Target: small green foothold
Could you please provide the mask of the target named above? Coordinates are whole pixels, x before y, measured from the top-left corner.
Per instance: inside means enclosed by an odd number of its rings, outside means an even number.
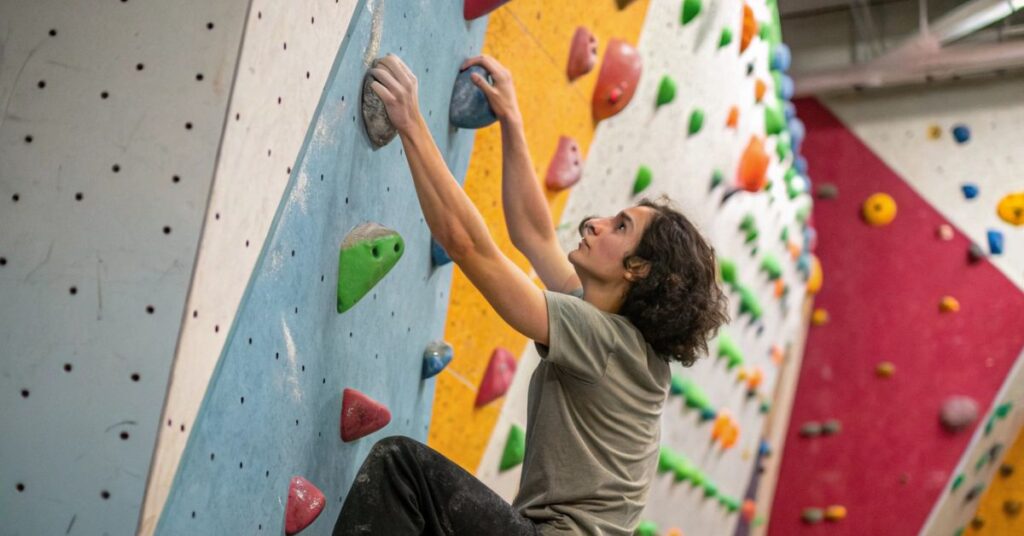
[[[754,528],[762,526],[765,522],[765,520],[763,516],[759,515],[754,518],[752,525]]]
[[[718,47],[722,48],[729,45],[732,41],[733,35],[731,28],[725,27],[727,28],[723,28],[720,37]]]
[[[720,185],[724,182],[724,173],[720,170],[717,169],[713,171],[711,183],[711,189],[713,189]]]
[[[661,446],[659,452],[658,468],[657,469],[658,473],[663,473],[674,469],[679,464],[679,456],[668,447],[666,446]]]
[[[997,407],[994,413],[996,417],[1001,419],[1006,417],[1009,413],[1012,408],[1012,402],[1005,402]]]
[[[396,264],[404,252],[404,241],[398,233],[375,223],[366,223],[354,228],[340,245],[337,296],[337,312],[342,313],[350,309],[378,283]]]
[[[704,114],[703,110],[697,108],[692,111],[689,119],[688,132],[690,136],[694,135],[700,131],[702,127],[704,119]]]
[[[800,435],[803,437],[819,437],[822,433],[822,428],[821,424],[815,421],[810,421],[803,424],[800,429]]]
[[[657,100],[657,106],[659,107],[674,100],[676,93],[676,84],[672,78],[666,75],[661,80],[658,91]]]
[[[684,0],[683,2],[681,18],[681,23],[684,25],[691,21],[700,13],[702,6],[701,0]]]
[[[522,428],[517,425],[513,425],[510,429],[508,437],[500,463],[500,470],[505,471],[514,467],[522,463],[525,455],[525,434]]]
[[[765,107],[765,131],[767,135],[777,135],[783,131],[786,123],[784,114],[780,107],[770,105]]]
[[[652,181],[653,174],[650,168],[644,165],[641,165],[637,173],[633,188],[633,195],[636,195],[648,188]]]
[[[811,208],[810,206],[805,204],[797,209],[796,214],[796,218],[798,222],[802,224],[802,225],[806,223],[809,217]]]
[[[718,336],[718,344],[717,355],[719,358],[723,357],[727,358],[727,368],[730,370],[736,366],[743,364],[744,359],[738,346],[728,334],[724,332],[720,332]]]
[[[720,498],[720,504],[724,505],[729,512],[735,512],[739,510],[740,506],[740,501],[733,497],[727,497]]]
[[[719,257],[719,270],[723,281],[733,287],[735,287],[738,283],[737,268],[734,262],[725,258]]]
[[[763,41],[768,41],[769,37],[770,27],[767,22],[759,23],[759,36]]]
[[[677,374],[673,374],[671,378],[670,389],[670,393],[674,395],[682,395],[684,391],[684,380],[681,376]]]
[[[961,486],[964,481],[965,477],[963,474],[958,474],[954,479],[951,487],[951,491],[955,491]]]
[[[981,470],[985,466],[989,460],[990,452],[986,450],[978,459],[975,464],[975,471],[977,472]]]
[[[776,91],[776,95],[780,98],[782,98],[782,90],[783,86],[782,81],[782,75],[781,71],[774,70],[770,73],[773,79],[774,87]]]
[[[780,161],[783,161],[789,154],[791,150],[790,140],[789,142],[788,136],[780,136],[776,145],[776,153]]]
[[[815,524],[819,523],[823,520],[824,516],[823,511],[819,508],[805,508],[801,515],[802,520],[806,523],[811,524]]]
[[[706,481],[703,486],[706,498],[712,498],[718,496],[718,489],[716,485],[712,482]]]
[[[774,255],[768,254],[763,259],[760,267],[762,271],[766,272],[772,281],[779,279],[782,274],[782,269],[781,264],[777,258]]]
[[[657,525],[652,521],[647,520],[640,523],[635,530],[634,535],[637,536],[657,536],[659,530]]]
[[[988,435],[991,433],[995,423],[996,418],[994,414],[987,419],[984,430],[984,435]]]
[[[780,235],[780,240],[784,242],[789,240],[788,239],[789,233],[789,227],[784,227]]]
[[[683,380],[682,389],[686,407],[694,409],[705,410],[712,408],[709,398],[702,388],[691,379],[687,378]]]
[[[765,414],[766,414],[770,411],[771,407],[771,406],[770,402],[766,401],[762,401],[759,408],[760,413]]]

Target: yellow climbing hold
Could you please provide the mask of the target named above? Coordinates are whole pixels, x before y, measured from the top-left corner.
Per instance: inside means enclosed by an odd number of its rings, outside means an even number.
[[[835,505],[827,507],[825,514],[825,518],[829,521],[839,521],[845,518],[847,514],[847,511],[845,507],[840,505]]]
[[[875,193],[868,198],[863,204],[862,213],[865,220],[868,224],[875,226],[882,226],[887,225],[892,222],[896,215],[897,207],[894,199],[889,195],[885,193]]]
[[[1024,192],[1009,194],[1002,198],[997,207],[997,212],[998,216],[1009,224],[1017,226],[1024,225]]]
[[[940,311],[945,313],[956,312],[960,311],[960,305],[958,301],[955,297],[949,296],[944,296],[940,302]]]
[[[889,378],[894,374],[895,368],[894,364],[890,362],[885,361],[878,364],[876,368],[876,375],[882,378]]]
[[[940,126],[932,124],[934,125],[929,126],[927,131],[929,139],[933,140],[937,140],[941,138],[942,133],[942,129]]]
[[[828,311],[822,308],[816,308],[812,314],[811,321],[814,326],[822,326],[828,323],[830,317]]]
[[[815,255],[811,253],[811,269],[807,284],[807,293],[810,295],[817,295],[821,288],[823,283],[823,272],[819,258]]]

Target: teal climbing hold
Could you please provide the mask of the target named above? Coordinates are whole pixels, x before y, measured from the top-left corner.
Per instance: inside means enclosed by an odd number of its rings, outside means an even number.
[[[428,345],[424,353],[424,357],[422,373],[422,378],[426,379],[434,376],[441,372],[451,361],[453,357],[453,350],[451,346],[443,341],[434,341]]]
[[[704,120],[704,111],[696,107],[691,113],[688,126],[688,132],[691,136],[697,133],[701,130]]]
[[[520,426],[513,424],[510,429],[509,433],[500,463],[500,471],[505,471],[521,464],[525,455],[525,432]]]
[[[349,233],[340,246],[337,295],[337,312],[342,313],[350,309],[378,283],[396,264],[404,252],[404,241],[398,233],[373,222],[359,225]]]
[[[659,85],[657,100],[657,105],[658,107],[671,102],[674,100],[676,93],[676,82],[670,77],[666,75],[663,76]]]
[[[648,188],[652,182],[653,174],[652,170],[647,166],[641,164],[636,176],[633,188],[633,195],[637,195]]]
[[[786,124],[783,110],[779,106],[766,105],[764,114],[765,120],[765,131],[767,135],[776,135],[782,133]]]
[[[681,376],[677,374],[673,374],[671,378],[670,389],[670,393],[674,395],[682,395],[684,388],[684,380]]]
[[[733,36],[732,30],[727,27],[722,29],[718,45],[719,49],[729,45],[732,42]]]
[[[681,23],[685,25],[690,22],[700,13],[702,6],[701,0],[684,0],[683,3],[681,17]]]
[[[782,269],[781,264],[775,256],[771,254],[767,254],[763,259],[760,267],[762,271],[766,272],[771,280],[776,280],[780,278],[782,274]]]
[[[1009,401],[999,405],[994,412],[995,416],[1001,419],[1006,417],[1012,409],[1012,402]]]

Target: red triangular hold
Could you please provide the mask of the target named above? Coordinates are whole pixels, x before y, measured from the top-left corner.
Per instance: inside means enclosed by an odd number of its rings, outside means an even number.
[[[289,536],[293,535],[301,531],[314,522],[321,512],[325,504],[325,498],[322,492],[317,487],[301,476],[295,476],[291,480],[286,508],[285,533]]]
[[[487,14],[510,0],[465,0],[464,5],[464,20],[472,20]]]
[[[340,424],[342,440],[347,442],[355,440],[370,434],[386,426],[391,421],[391,415],[388,408],[357,390],[346,388],[343,392],[342,410]]]
[[[476,398],[475,406],[479,408],[500,397],[506,393],[512,382],[516,369],[517,364],[513,355],[507,350],[503,348],[496,348],[493,352]]]

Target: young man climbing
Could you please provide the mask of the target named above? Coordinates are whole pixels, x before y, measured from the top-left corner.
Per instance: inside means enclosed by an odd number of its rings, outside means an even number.
[[[430,448],[409,438],[389,437],[376,443],[356,476],[334,530],[334,536],[357,534],[403,535],[408,534],[522,535],[577,534],[629,535],[638,524],[657,465],[660,442],[660,417],[670,381],[669,361],[690,364],[707,349],[707,341],[727,319],[726,299],[716,279],[714,252],[690,221],[665,203],[644,201],[609,217],[587,218],[579,225],[579,246],[566,256],[558,244],[547,204],[531,163],[510,72],[493,58],[482,56],[465,61],[463,69],[478,63],[490,72],[494,86],[474,75],[500,122],[503,142],[502,196],[508,231],[515,246],[523,252],[548,290],[542,290],[498,249],[478,211],[450,173],[419,110],[416,78],[398,56],[388,55],[372,70],[373,84],[402,140],[420,205],[433,236],[508,325],[535,341],[542,358],[529,384],[526,447],[519,493],[511,506],[468,472]]]

